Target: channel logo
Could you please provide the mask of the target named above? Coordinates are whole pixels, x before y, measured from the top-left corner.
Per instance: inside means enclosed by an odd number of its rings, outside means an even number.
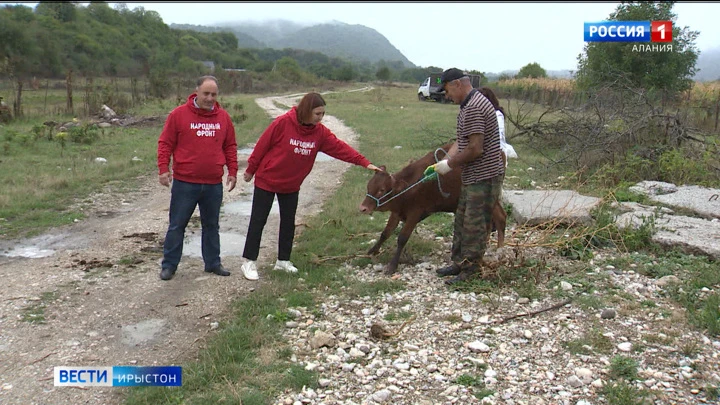
[[[584,42],[639,42],[672,43],[672,21],[603,21],[601,22],[584,22]]]
[[[150,386],[182,386],[182,368],[178,366],[152,366],[148,367],[136,366],[90,367],[61,367],[54,367],[54,386],[95,387],[127,387]]]

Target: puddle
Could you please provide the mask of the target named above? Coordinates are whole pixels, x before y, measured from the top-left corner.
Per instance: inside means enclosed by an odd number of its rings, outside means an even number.
[[[122,342],[127,345],[133,346],[153,340],[162,330],[166,324],[166,320],[160,319],[150,319],[152,320],[143,321],[133,325],[124,326],[122,329]]]
[[[52,255],[56,252],[50,249],[43,249],[38,247],[32,246],[27,247],[16,247],[6,253],[1,254],[4,256],[11,257],[38,258],[48,257]]]
[[[48,234],[35,237],[30,239],[0,242],[0,257],[17,258],[28,258],[32,259],[48,257],[56,253],[56,251],[71,248],[73,249],[85,246],[89,243],[90,237],[84,235],[60,233],[58,234]]]
[[[223,205],[222,209],[222,213],[227,214],[240,215],[249,217],[251,215],[252,205],[252,195],[249,201],[237,201]],[[275,212],[279,214],[279,207],[278,202],[276,197],[271,208],[271,213]]]
[[[319,152],[316,157],[316,161],[330,161],[335,159],[326,154],[322,152]]]
[[[316,157],[316,161],[320,162],[325,161],[330,161],[335,159],[326,154],[322,152],[319,152]],[[238,149],[238,153],[242,155],[248,155],[248,156],[252,153],[253,149],[251,148],[240,148],[242,149]]]
[[[241,256],[243,252],[246,238],[241,235],[220,232],[220,242],[221,250],[220,255],[221,257],[232,256]],[[200,229],[195,235],[186,235],[183,247],[183,256],[202,258],[201,241],[202,236]]]

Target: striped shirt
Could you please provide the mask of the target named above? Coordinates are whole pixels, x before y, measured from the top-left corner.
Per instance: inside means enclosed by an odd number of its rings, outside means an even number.
[[[498,123],[494,107],[490,101],[476,89],[473,89],[460,106],[460,111],[457,118],[457,140],[458,152],[462,151],[469,145],[469,135],[483,136],[483,151],[480,157],[464,165],[462,169],[461,177],[463,185],[468,185],[500,175],[504,170],[501,158],[502,150],[500,146],[500,139]]]

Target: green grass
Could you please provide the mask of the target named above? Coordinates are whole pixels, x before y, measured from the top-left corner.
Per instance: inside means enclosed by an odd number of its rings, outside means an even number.
[[[35,123],[20,123],[0,128],[0,137],[7,147],[0,152],[1,169],[0,173],[0,187],[4,191],[0,197],[0,235],[5,237],[32,236],[52,227],[69,223],[84,216],[81,211],[68,208],[91,193],[99,191],[112,182],[122,182],[128,188],[137,182],[139,176],[147,175],[154,170],[156,145],[159,129],[110,128],[103,131],[98,130],[99,139],[90,145],[68,142],[63,148],[57,140],[31,139],[24,143],[17,136],[8,141],[9,133],[24,135],[30,134]],[[106,158],[107,163],[96,163],[96,157]]]
[[[43,292],[40,298],[22,309],[21,321],[36,324],[43,324],[46,322],[45,311],[48,305],[58,297],[58,293],[55,291],[51,292]]]
[[[572,354],[582,354],[587,355],[595,353],[602,354],[606,354],[611,352],[613,348],[612,342],[609,337],[604,336],[602,331],[598,329],[592,329],[592,330],[585,332],[582,337],[568,341],[563,342],[563,346]]]

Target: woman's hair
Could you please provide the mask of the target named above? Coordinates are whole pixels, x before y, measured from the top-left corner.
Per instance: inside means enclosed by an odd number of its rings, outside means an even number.
[[[506,115],[504,109],[500,106],[499,101],[495,94],[494,93],[490,88],[486,87],[481,87],[479,90],[481,94],[482,94],[491,102],[495,109],[499,111],[504,115]]]
[[[297,118],[300,123],[308,123],[312,122],[312,112],[315,108],[326,105],[325,101],[320,94],[314,92],[310,92],[303,97],[299,103],[297,107]]]

